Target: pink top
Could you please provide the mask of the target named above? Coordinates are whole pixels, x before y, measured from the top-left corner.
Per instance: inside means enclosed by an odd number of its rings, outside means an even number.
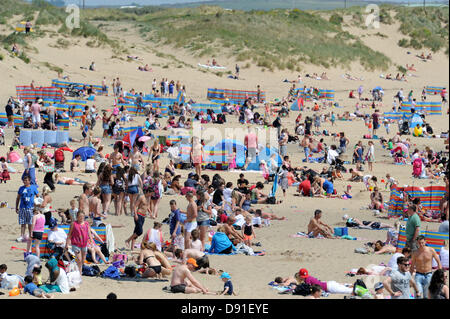
[[[41,112],[40,111],[41,108],[39,103],[35,103],[33,104],[32,104],[31,108],[33,115],[37,115]]]
[[[35,225],[33,231],[34,232],[44,232],[45,220],[45,216],[41,214],[36,218]]]
[[[253,133],[249,133],[245,138],[246,146],[249,148],[257,148],[257,135]]]
[[[306,283],[310,285],[316,284],[320,286],[321,287],[323,291],[327,292],[327,283],[325,282],[323,282],[316,278],[311,276],[309,276],[305,279],[305,283]]]
[[[89,225],[87,222],[83,222],[83,224],[81,224],[77,221],[73,223],[73,228],[71,237],[71,241],[72,245],[82,248],[87,247],[89,236]]]

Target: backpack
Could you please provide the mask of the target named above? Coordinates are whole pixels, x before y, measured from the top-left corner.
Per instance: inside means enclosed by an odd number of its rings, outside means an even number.
[[[58,149],[59,150],[56,150],[54,154],[55,160],[57,162],[64,162],[64,152],[62,150]]]
[[[422,160],[420,158],[416,158],[413,163],[413,176],[416,177],[420,177],[420,176],[422,173]]]
[[[295,295],[307,296],[311,294],[311,288],[312,288],[310,284],[304,283],[300,283],[302,284],[297,285],[293,291],[292,294]]]

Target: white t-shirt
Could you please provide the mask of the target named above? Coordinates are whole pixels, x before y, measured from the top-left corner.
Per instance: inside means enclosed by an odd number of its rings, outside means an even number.
[[[230,188],[225,188],[223,191],[224,200],[227,202],[231,202],[232,189]]]
[[[398,259],[399,257],[403,257],[405,256],[401,253],[395,253],[390,259],[388,263],[387,267],[389,267],[393,270],[398,270],[397,258]]]
[[[442,267],[448,269],[449,267],[449,250],[444,247],[442,247],[440,251],[440,259]]]
[[[56,245],[57,247],[61,247],[64,248],[66,243],[67,238],[67,234],[66,233],[63,229],[58,228],[57,231],[51,231],[50,229],[48,236],[48,241],[51,242],[63,242],[63,244]]]
[[[252,224],[255,225],[260,225],[262,224],[262,220],[261,217],[254,217],[252,220]]]
[[[67,275],[65,271],[65,270],[60,267],[60,269],[59,267],[60,273],[54,284],[56,284],[60,289],[63,294],[68,294],[70,291],[68,279]]]
[[[245,217],[242,215],[240,214],[235,216],[236,219],[236,223],[235,221],[234,225],[242,227],[245,223]]]
[[[95,170],[95,161],[96,163],[95,159],[90,158],[86,160],[86,168],[84,169],[89,170]]]

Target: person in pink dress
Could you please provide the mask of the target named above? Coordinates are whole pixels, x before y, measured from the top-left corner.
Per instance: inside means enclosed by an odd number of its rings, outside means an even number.
[[[85,261],[89,242],[93,242],[92,234],[91,233],[89,223],[85,219],[85,215],[83,211],[79,211],[77,214],[77,220],[71,224],[66,243],[66,249],[68,249],[70,243],[72,245],[72,249],[75,254],[77,259],[77,263],[80,273],[82,272],[82,267]]]

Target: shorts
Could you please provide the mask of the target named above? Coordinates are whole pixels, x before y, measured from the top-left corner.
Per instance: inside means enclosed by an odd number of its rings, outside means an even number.
[[[210,226],[210,222],[209,220],[205,220],[203,221],[197,221],[197,225],[200,226]]]
[[[34,115],[33,113],[32,118],[33,124],[40,123],[40,114]]]
[[[171,286],[171,289],[170,289],[172,293],[185,293],[186,285],[187,284],[179,284],[181,285]]]
[[[202,268],[208,268],[210,267],[209,263],[209,259],[207,255],[205,253],[205,255],[197,259],[196,258],[196,262],[198,266],[196,269],[197,270],[201,269]]]
[[[142,235],[143,231],[143,226],[145,221],[145,217],[140,215],[138,215],[137,222],[135,219],[135,227],[133,233],[138,236]]]
[[[120,167],[120,164],[115,164],[117,165],[112,165],[112,174],[116,174],[117,173],[116,168]]]
[[[84,130],[82,133],[83,138],[86,138],[87,136],[87,134]]]
[[[406,244],[405,246],[410,248],[411,250],[411,252],[415,252],[418,248],[418,246],[417,242],[414,237],[413,239],[412,239],[408,241],[407,239]]]
[[[75,245],[72,245],[72,251],[76,254],[80,253],[81,252],[87,253],[87,247],[79,247]]]
[[[33,208],[21,208],[19,209],[18,220],[20,225],[24,225],[25,224],[30,225],[32,224],[33,212]]]
[[[14,117],[12,114],[11,116],[7,116],[8,122],[13,122],[14,121]]]
[[[124,189],[122,188],[116,188],[114,187],[112,188],[113,194],[118,195],[122,193],[124,193]]]
[[[136,185],[131,185],[133,186],[129,186],[127,190],[127,193],[130,194],[138,194],[139,192],[138,186]]]
[[[111,186],[109,185],[103,184],[105,185],[100,185],[100,187],[103,195],[104,194],[110,194],[112,193]]]
[[[254,160],[256,159],[257,155],[256,148],[248,148],[247,155],[247,157],[249,161]]]
[[[109,129],[109,125],[106,123],[104,123],[103,126],[103,130],[108,130]]]
[[[186,232],[190,233],[191,232],[195,229],[197,228],[197,222],[195,221],[191,222],[186,222],[184,227],[185,227]]]
[[[251,236],[253,235],[245,235],[244,233],[244,241],[251,241],[253,237]]]
[[[53,114],[51,115],[49,115],[49,120],[50,124],[55,124],[55,115]]]
[[[43,232],[33,232],[32,235],[32,239],[37,240],[42,240],[43,236]]]

